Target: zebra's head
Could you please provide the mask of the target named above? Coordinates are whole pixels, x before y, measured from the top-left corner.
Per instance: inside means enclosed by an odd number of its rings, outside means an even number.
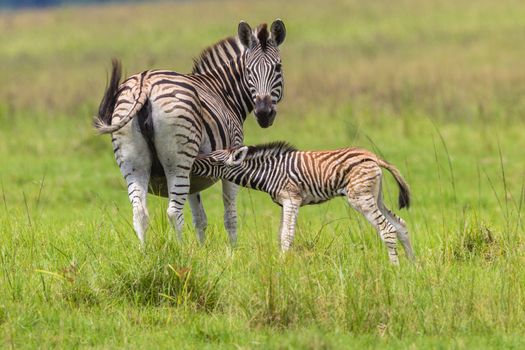
[[[238,36],[241,43],[246,49],[245,64],[245,77],[254,107],[254,113],[258,123],[262,128],[266,128],[272,125],[276,114],[276,104],[282,99],[284,84],[281,63],[280,53],[278,48],[283,42],[286,35],[286,31],[284,23],[280,19],[276,19],[272,24],[269,32],[266,24],[262,24],[253,30],[246,22],[240,21],[238,28]]]
[[[196,159],[207,159],[211,165],[220,166],[233,166],[240,165],[245,159],[248,153],[249,149],[247,146],[242,146],[233,148],[214,151],[206,155],[199,155]]]

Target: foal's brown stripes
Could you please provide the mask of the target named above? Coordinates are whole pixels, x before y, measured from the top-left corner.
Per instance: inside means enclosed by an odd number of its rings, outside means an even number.
[[[408,185],[395,167],[367,150],[356,148],[346,148],[329,151],[299,151],[284,142],[279,142],[264,145],[243,147],[216,151],[208,155],[199,155],[193,165],[193,173],[203,176],[218,177],[248,187],[257,189],[269,193],[273,200],[283,206],[280,237],[282,251],[288,250],[293,240],[296,219],[299,206],[320,203],[337,196],[345,196],[351,206],[364,215],[369,222],[375,227],[388,250],[389,257],[392,263],[399,264],[396,249],[396,238],[399,238],[409,258],[414,258],[405,222],[386,208],[381,195],[382,179],[382,168],[386,168],[394,177],[400,189],[399,200],[401,208],[409,206],[409,192]]]

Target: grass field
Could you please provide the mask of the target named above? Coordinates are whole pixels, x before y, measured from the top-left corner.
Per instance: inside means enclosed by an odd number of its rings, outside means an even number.
[[[525,55],[525,3],[517,1],[325,1],[205,2],[68,8],[0,14],[0,298],[0,348],[308,348],[525,348],[525,241],[523,220],[525,195],[525,71],[522,66]],[[398,166],[411,186],[414,201],[409,211],[397,211],[407,221],[418,261],[411,265],[402,254],[400,268],[389,266],[386,250],[370,226],[340,199],[301,209],[294,250],[282,258],[278,251],[276,236],[280,217],[279,210],[265,194],[242,189],[239,198],[239,245],[231,251],[222,222],[220,185],[202,195],[210,224],[206,246],[198,246],[188,210],[184,243],[178,244],[165,216],[166,200],[148,197],[152,223],[145,252],[141,252],[131,224],[131,211],[122,177],[114,161],[109,138],[95,136],[90,124],[104,89],[111,56],[120,57],[128,74],[153,67],[190,71],[192,58],[207,45],[235,33],[238,21],[270,22],[277,17],[284,19],[289,33],[282,49],[286,87],[275,125],[261,130],[250,116],[245,126],[246,144],[284,139],[303,149],[325,149],[353,145],[370,148]],[[394,209],[398,190],[387,175],[386,200]]]

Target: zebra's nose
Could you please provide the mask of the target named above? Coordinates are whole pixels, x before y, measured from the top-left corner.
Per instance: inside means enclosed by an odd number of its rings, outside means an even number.
[[[271,98],[269,95],[265,95],[267,96],[261,97],[257,96],[255,101],[254,112],[257,118],[264,118],[262,119],[269,118],[274,112],[274,108],[272,103]]]

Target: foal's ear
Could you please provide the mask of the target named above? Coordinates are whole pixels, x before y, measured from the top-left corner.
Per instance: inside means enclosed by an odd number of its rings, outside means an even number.
[[[252,30],[248,23],[244,21],[241,21],[238,26],[238,36],[241,43],[244,47],[248,49],[252,48],[255,43],[255,38],[253,34]]]
[[[271,37],[275,43],[276,47],[277,46],[281,45],[284,41],[286,36],[286,29],[283,21],[279,19],[276,19],[272,24],[270,29]]]
[[[246,146],[242,146],[232,152],[226,164],[232,166],[239,165],[243,162],[247,155],[248,151],[248,147]]]

